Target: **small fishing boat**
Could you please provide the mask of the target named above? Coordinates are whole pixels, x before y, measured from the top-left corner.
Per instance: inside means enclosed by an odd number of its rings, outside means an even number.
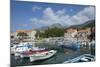
[[[34,61],[47,59],[51,57],[56,54],[57,51],[55,50],[30,50],[32,51],[27,51],[20,53],[15,53],[17,54],[16,57],[21,58],[29,58],[30,62],[33,62]]]
[[[14,52],[15,57],[20,57],[21,58],[28,57],[32,54],[33,54],[37,52],[41,52],[45,51],[45,48],[33,47],[21,46],[17,48],[15,54]]]
[[[53,50],[51,50],[49,51],[37,52],[34,54],[30,55],[29,60],[30,58],[30,62],[37,61],[38,60],[42,60],[47,59],[51,57],[56,54],[57,51]]]
[[[84,54],[82,55],[77,57],[64,62],[63,61],[64,64],[68,63],[72,63],[81,62],[86,62],[95,61],[95,56],[90,54]]]

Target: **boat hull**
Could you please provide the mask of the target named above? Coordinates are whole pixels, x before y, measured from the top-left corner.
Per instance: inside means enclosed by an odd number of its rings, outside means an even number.
[[[40,56],[30,56],[30,62],[41,60],[44,60],[49,58],[55,55],[57,51],[53,51],[52,53],[48,53],[48,55],[39,57]]]

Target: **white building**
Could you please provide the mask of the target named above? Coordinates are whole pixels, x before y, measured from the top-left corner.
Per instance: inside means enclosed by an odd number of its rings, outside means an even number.
[[[23,32],[27,34],[27,36],[24,36],[24,41],[28,41],[35,40],[35,38],[36,30],[18,30],[15,32],[11,33],[11,36],[15,36],[13,37],[16,39],[20,38],[20,36],[18,36],[18,33],[22,33]]]
[[[88,37],[91,33],[91,29],[89,28],[85,29],[82,29],[78,30],[78,40],[83,41],[89,41]]]
[[[69,40],[75,40],[75,39],[79,41],[89,41],[88,37],[91,33],[91,29],[90,28],[82,29],[76,30],[78,29],[69,28],[71,29],[67,29],[64,35],[65,38]]]
[[[77,29],[74,29],[70,28],[69,30],[68,28],[64,34],[64,37],[69,38],[74,38],[77,34]]]

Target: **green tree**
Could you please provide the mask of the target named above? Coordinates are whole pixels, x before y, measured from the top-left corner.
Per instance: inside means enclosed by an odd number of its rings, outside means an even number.
[[[44,32],[37,31],[36,36],[35,34],[36,38],[42,38],[55,37],[59,37],[64,36],[64,29],[63,28],[59,28],[55,27],[53,28],[49,28],[45,30],[44,31]]]
[[[64,36],[64,29],[63,28],[59,28],[53,27],[55,28],[48,28],[47,31],[46,29],[44,34],[45,36],[46,37],[59,37]]]
[[[25,36],[28,36],[27,33],[23,32],[20,32],[16,35],[19,36],[19,39],[22,40],[27,37]]]

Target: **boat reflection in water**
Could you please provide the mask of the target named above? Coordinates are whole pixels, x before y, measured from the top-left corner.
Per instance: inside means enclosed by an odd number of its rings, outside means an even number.
[[[76,42],[72,42],[66,41],[68,42],[64,41],[66,42],[56,42],[58,43],[58,47],[59,45],[60,47],[69,49],[76,50],[80,48],[80,43]]]

